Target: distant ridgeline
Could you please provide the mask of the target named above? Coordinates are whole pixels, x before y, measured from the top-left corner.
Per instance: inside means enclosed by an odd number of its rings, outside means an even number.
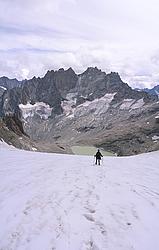
[[[155,94],[150,91],[134,90],[128,84],[123,82],[118,73],[112,72],[107,74],[96,67],[89,67],[86,71],[78,75],[70,67],[68,70],[60,69],[57,71],[52,70],[47,72],[45,76],[41,78],[34,77],[30,80],[20,81],[4,77],[0,78],[0,116],[4,118],[6,117],[14,117],[20,126],[24,134],[29,136],[31,140],[34,140],[44,145],[49,143],[48,152],[53,144],[58,145],[62,148],[70,148],[76,145],[83,145],[100,146],[106,150],[111,151],[120,155],[130,155],[159,149],[159,140],[154,138],[158,138],[159,134],[159,125],[156,118],[159,114],[158,87],[155,88]]]

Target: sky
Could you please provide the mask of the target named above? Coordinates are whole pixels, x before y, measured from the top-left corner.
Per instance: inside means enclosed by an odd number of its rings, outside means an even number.
[[[43,76],[49,70],[62,68],[66,69],[72,67],[76,73],[81,73],[91,66],[96,66],[107,73],[112,71],[119,72],[123,81],[127,82],[131,87],[149,88],[159,84],[159,34],[158,30],[159,20],[159,0],[74,0],[7,0],[0,0],[0,76],[4,75],[13,78],[21,79],[30,78],[34,76]]]

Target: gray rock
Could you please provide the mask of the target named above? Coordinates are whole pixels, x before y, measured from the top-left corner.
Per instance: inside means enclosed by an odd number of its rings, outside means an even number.
[[[122,81],[118,73],[112,72],[109,75],[96,68],[90,67],[83,73],[78,75],[70,68],[67,70],[61,69],[57,71],[48,71],[43,78],[32,78],[21,85],[3,92],[0,104],[0,108],[1,116],[11,115],[15,116],[23,122],[24,132],[29,135],[31,139],[43,144],[49,143],[50,146],[47,146],[47,152],[52,145],[61,145],[68,150],[68,146],[80,144],[96,145],[115,152],[120,155],[127,155],[159,149],[159,140],[152,140],[159,135],[159,128],[155,120],[156,115],[158,115],[159,105],[157,96],[151,95],[143,91],[134,90],[126,83]],[[19,104],[25,105],[29,103],[30,106],[24,110],[20,109]]]

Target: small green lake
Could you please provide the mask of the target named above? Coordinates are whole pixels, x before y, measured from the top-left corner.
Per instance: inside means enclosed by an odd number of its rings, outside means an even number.
[[[71,148],[72,152],[76,155],[90,155],[92,156],[96,154],[98,148],[91,146],[72,146]],[[99,148],[101,153],[102,153],[103,156],[114,156],[116,155],[110,152],[108,152],[100,148]]]

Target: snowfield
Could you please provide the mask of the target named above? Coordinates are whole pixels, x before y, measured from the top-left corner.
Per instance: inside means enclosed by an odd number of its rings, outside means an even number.
[[[10,147],[6,147],[4,143],[0,143],[0,250],[92,250],[159,250],[159,152],[155,152],[131,157],[104,157],[104,162],[102,166],[93,166],[93,158],[88,156],[81,156],[63,155],[21,151]]]
[[[51,115],[52,109],[49,105],[43,102],[37,102],[34,104],[28,103],[25,105],[23,104],[19,104],[19,108],[21,109],[22,113],[24,119],[27,119],[29,117],[34,117],[32,116],[37,115],[42,118],[40,119],[44,119],[46,120]]]

